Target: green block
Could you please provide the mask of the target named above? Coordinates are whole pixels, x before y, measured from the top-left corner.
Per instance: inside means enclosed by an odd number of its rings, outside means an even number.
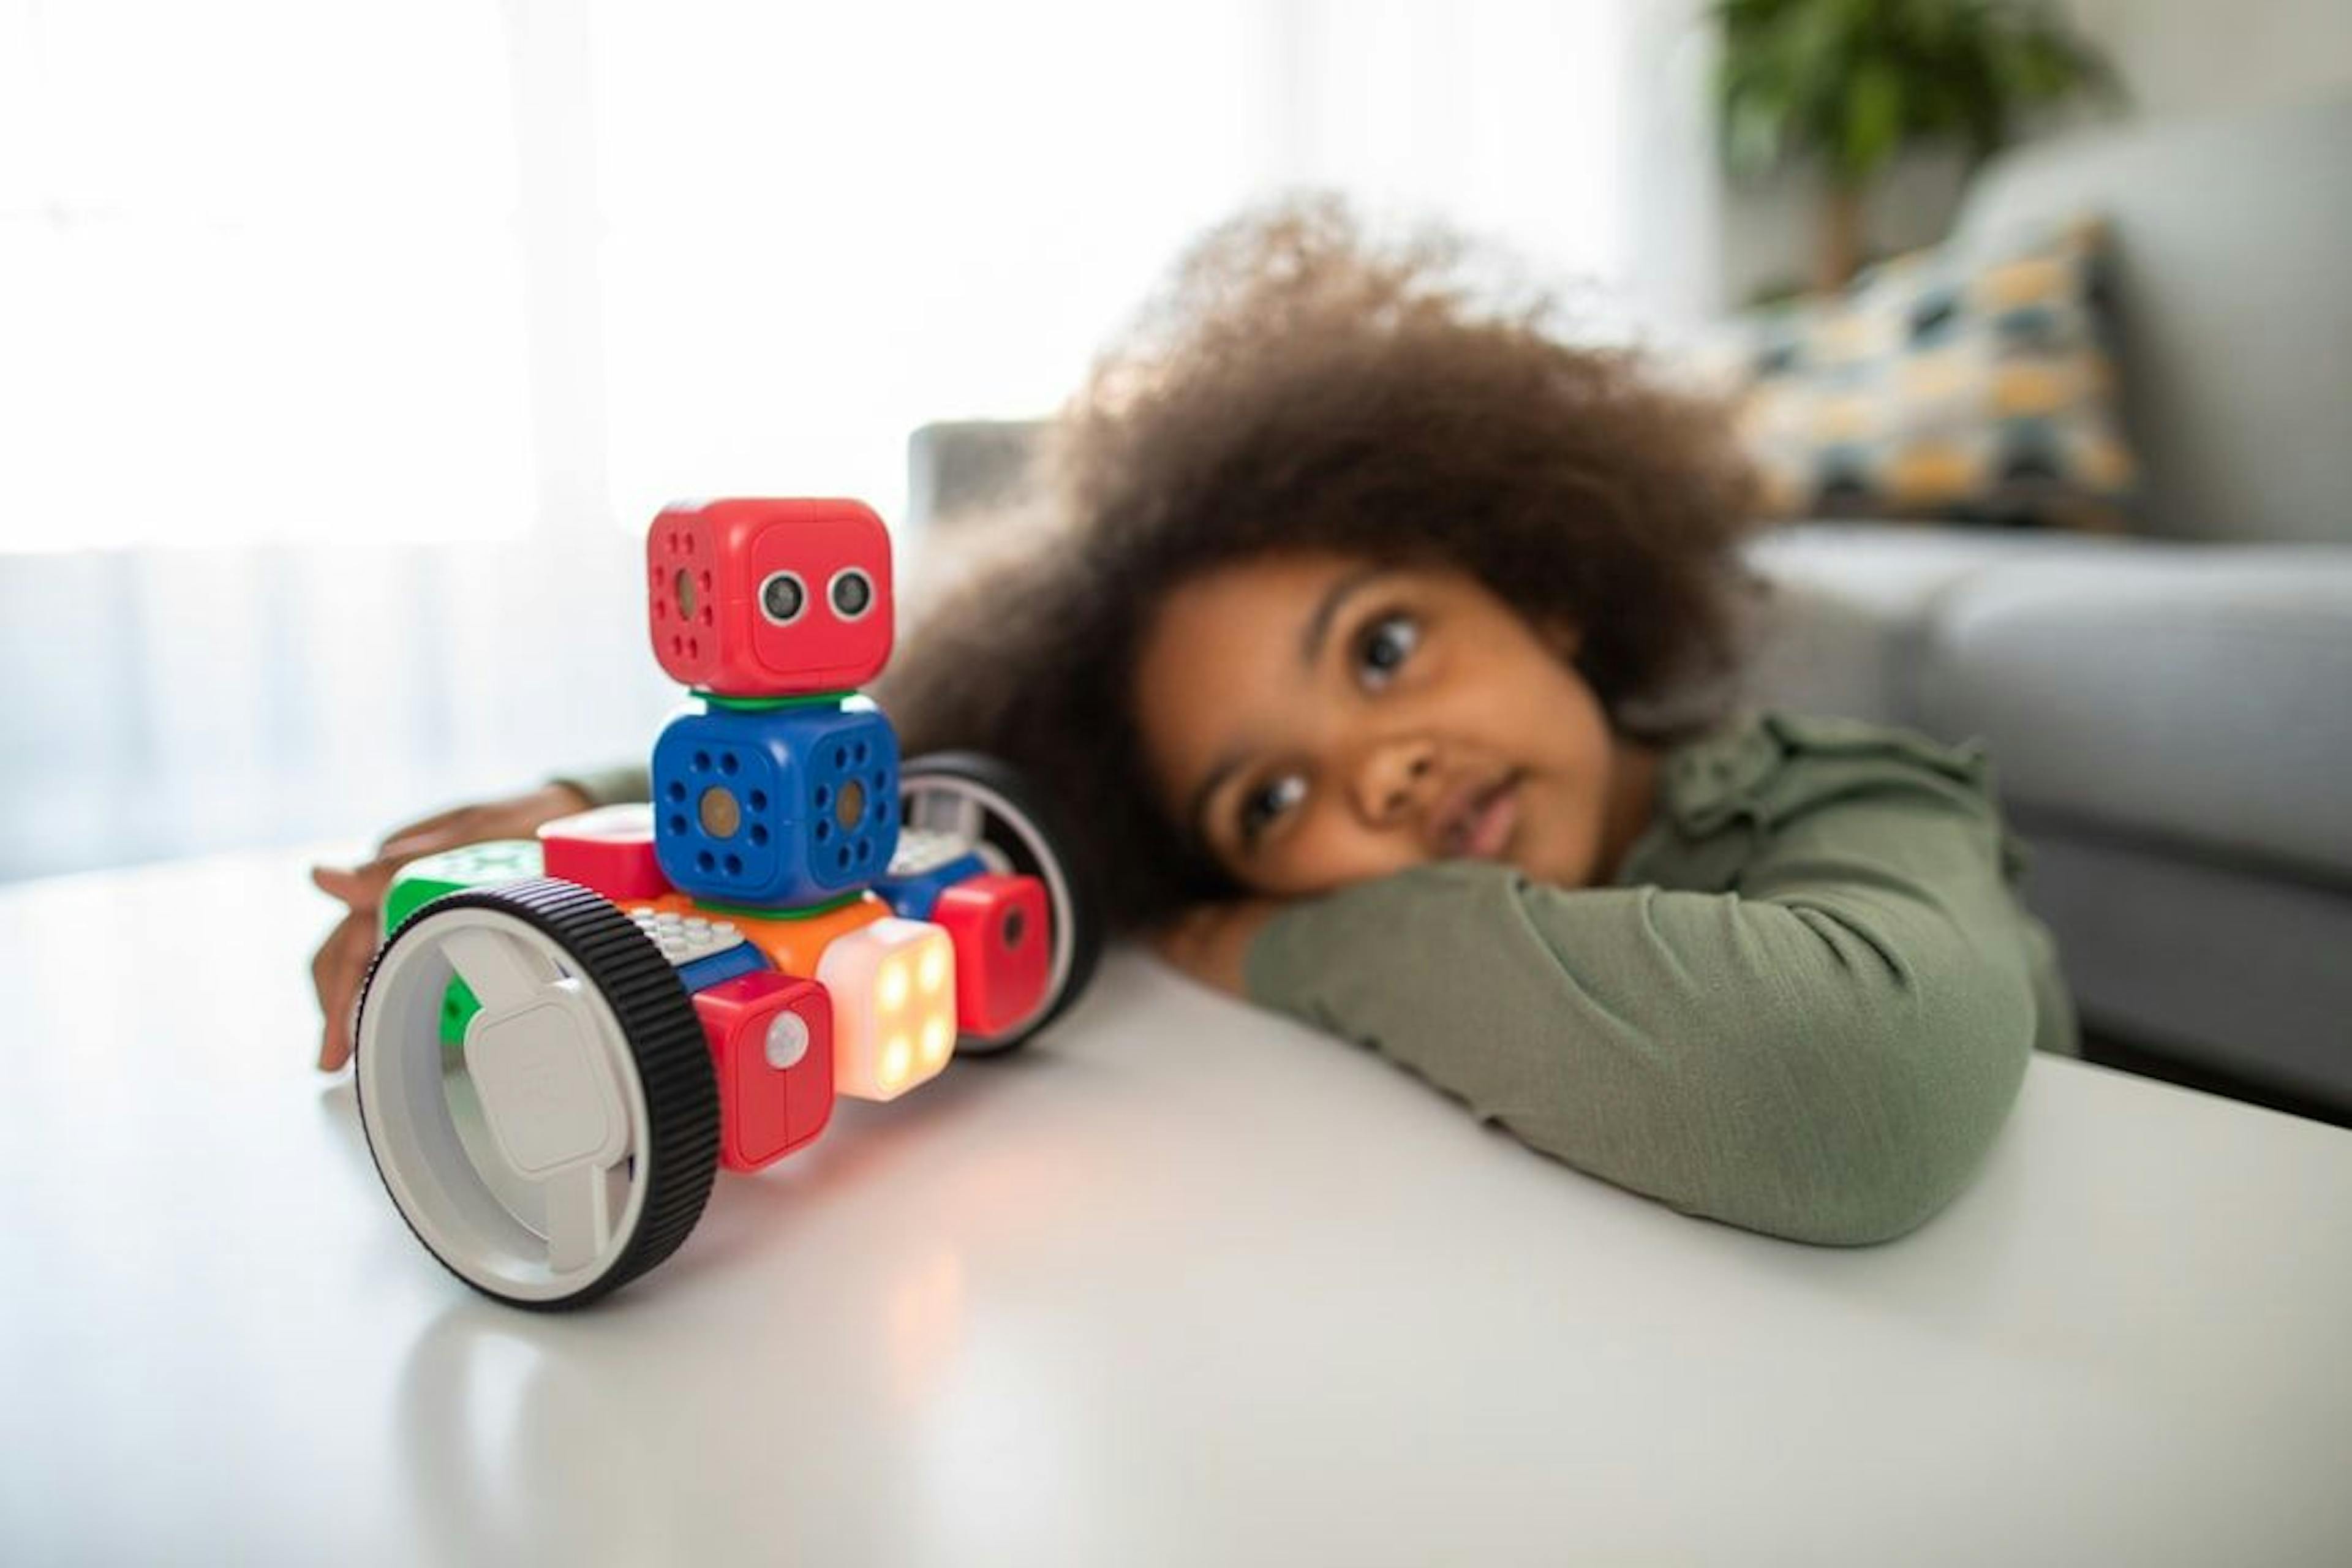
[[[399,868],[387,890],[382,910],[385,938],[422,905],[453,891],[539,876],[544,871],[541,847],[536,840],[500,840],[468,846],[412,861]],[[463,979],[454,979],[444,995],[439,1016],[439,1037],[446,1047],[461,1047],[467,1024],[480,1005]]]
[[[439,1017],[439,1037],[446,1047],[462,1047],[467,1026],[481,1005],[463,979],[453,979],[443,998]]]
[[[383,933],[387,937],[415,910],[430,900],[454,891],[543,875],[543,858],[541,845],[534,839],[493,841],[464,847],[412,861],[396,870],[383,904]]]
[[[765,711],[796,708],[841,705],[844,699],[855,693],[839,692],[782,697],[736,697],[723,696],[701,688],[689,688],[690,693],[713,707],[740,711]]]
[[[691,900],[698,910],[718,913],[743,916],[758,920],[791,920],[812,919],[829,914],[864,899],[866,889],[855,889],[848,892],[819,903],[801,907],[782,908],[731,904],[714,900],[698,897]]]

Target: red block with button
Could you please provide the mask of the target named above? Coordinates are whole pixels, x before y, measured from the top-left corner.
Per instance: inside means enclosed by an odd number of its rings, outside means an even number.
[[[887,663],[892,646],[894,613],[889,539],[879,516],[859,501],[845,500],[728,500],[677,503],[662,511],[646,532],[649,627],[657,660],[672,679],[724,697],[777,697],[847,691],[875,678]]]
[[[538,828],[545,875],[576,882],[619,902],[657,899],[673,890],[656,859],[653,817],[649,805],[636,803],[609,805],[551,821]]]
[[[721,1164],[730,1171],[754,1172],[818,1136],[829,1120],[835,1098],[832,1006],[828,993],[818,983],[765,970],[735,977],[696,993],[692,999],[709,1045],[719,1089],[721,1115]]]
[[[971,877],[941,891],[929,919],[948,931],[954,949],[959,1032],[982,1037],[1002,1033],[1034,1012],[1044,1002],[1050,978],[1052,946],[1046,888],[1036,877],[992,873]]]

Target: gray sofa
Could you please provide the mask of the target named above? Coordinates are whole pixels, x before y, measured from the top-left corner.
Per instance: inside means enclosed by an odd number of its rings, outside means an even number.
[[[1767,536],[1755,555],[1783,597],[1751,677],[1759,700],[1903,723],[1950,740],[1981,735],[1994,752],[2007,805],[2034,854],[2027,896],[2057,933],[2095,1056],[2343,1121],[2352,1121],[2352,297],[2341,279],[2352,248],[2352,96],[2252,116],[2155,126],[2029,148],[1983,173],[1955,226],[1963,247],[2083,212],[2104,215],[2116,236],[2115,289],[2126,427],[2145,469],[2145,500],[2131,539],[1812,523]]]
[[[1952,741],[1981,736],[1992,749],[2006,805],[2032,854],[2026,896],[2057,934],[2093,1058],[2352,1125],[2352,290],[2340,279],[2352,249],[2352,97],[2251,117],[2137,129],[2029,148],[1984,171],[1955,230],[1959,245],[1990,245],[2044,220],[2096,212],[2113,226],[2126,422],[2146,473],[2146,500],[2132,538],[1871,523],[1795,524],[1760,539],[1753,559],[1779,590],[1746,681],[1750,700],[1907,725]],[[1017,495],[1032,426],[929,426],[911,440],[909,544]]]

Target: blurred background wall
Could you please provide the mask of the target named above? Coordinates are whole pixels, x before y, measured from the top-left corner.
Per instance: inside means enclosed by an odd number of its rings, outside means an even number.
[[[1339,186],[1378,215],[1439,216],[1508,245],[1541,274],[1575,283],[1594,331],[1671,335],[1801,270],[1811,212],[1801,182],[1734,190],[1717,174],[1706,104],[1711,38],[1697,0],[1187,0],[1187,4],[804,5],[533,0],[0,0],[0,879],[255,844],[357,837],[439,805],[640,752],[674,694],[645,655],[635,594],[635,532],[660,501],[681,493],[857,493],[899,519],[908,432],[930,419],[1048,412],[1190,237],[1244,204],[1297,184]],[[2293,98],[2352,80],[2352,8],[2318,0],[2074,0],[2073,14],[2119,64],[2143,115],[2182,115]],[[1959,168],[1912,161],[1868,214],[1882,249],[1935,239],[1958,200]]]
[[[1186,240],[1240,205],[1296,183],[1336,184],[1399,212],[1433,210],[1509,236],[1551,268],[1622,274],[1624,8],[1616,0],[1455,5],[1230,0],[1108,6],[1054,0],[838,5],[610,0],[0,0],[0,877],[374,830],[446,801],[522,786],[553,769],[641,755],[673,693],[645,653],[632,552],[645,518],[674,495],[855,493],[899,517],[908,431],[940,416],[1049,410]]]
[[[2058,8],[2116,65],[2136,117],[2153,120],[2222,113],[2305,100],[2352,83],[2352,6],[2336,0],[2067,0]],[[1737,303],[1804,278],[1813,211],[1811,184],[1796,176],[1735,187],[1713,174],[1700,176],[1710,193],[1701,201],[1716,212],[1715,227],[1704,237],[1717,258],[1703,307]],[[1906,154],[1869,207],[1867,233],[1874,248],[1893,253],[1941,238],[1959,203],[1966,172],[1962,159],[1956,154]],[[1668,8],[1688,16],[1706,8],[1684,0],[1667,0]],[[1661,39],[1689,39],[1689,30],[1660,27]],[[2076,122],[2068,116],[2046,128],[2054,133]],[[1660,56],[1653,70],[1672,70]]]

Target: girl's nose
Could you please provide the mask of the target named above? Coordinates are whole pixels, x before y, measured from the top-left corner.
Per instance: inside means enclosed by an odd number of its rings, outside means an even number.
[[[1376,743],[1357,772],[1356,792],[1358,807],[1368,821],[1383,826],[1425,807],[1436,785],[1435,746],[1424,740],[1402,740]]]

